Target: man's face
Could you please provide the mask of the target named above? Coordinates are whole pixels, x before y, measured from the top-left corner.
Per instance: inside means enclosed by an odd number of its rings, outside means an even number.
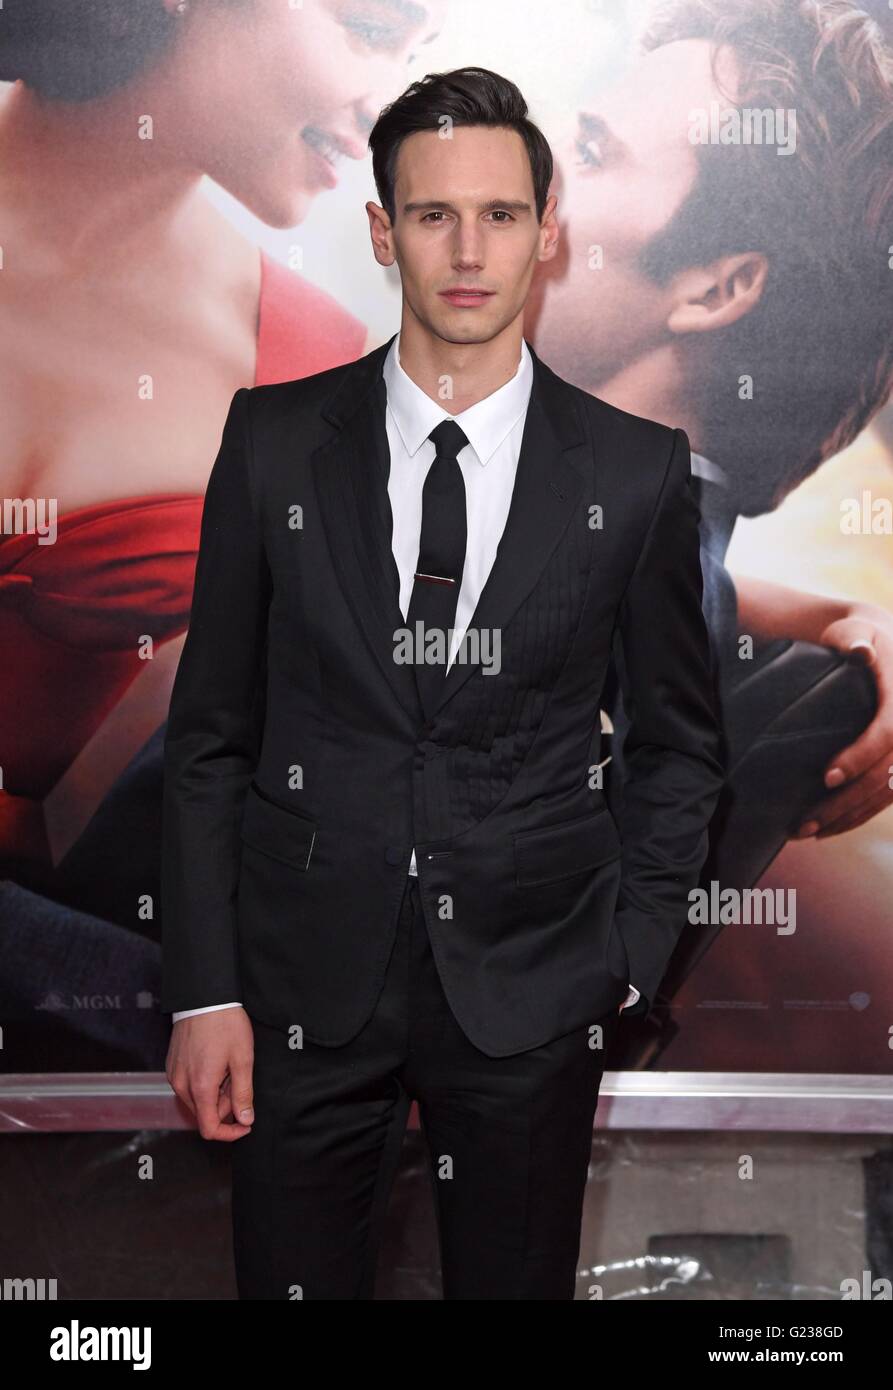
[[[530,301],[528,327],[539,352],[559,374],[591,390],[642,358],[674,343],[666,321],[675,301],[675,285],[657,286],[638,269],[637,258],[653,237],[665,227],[692,190],[698,175],[697,148],[688,141],[690,108],[722,99],[710,73],[710,44],[700,39],[673,42],[643,57],[577,117],[576,129],[556,152],[562,174],[561,199],[565,256],[537,279]],[[601,248],[603,268],[596,268],[596,247]],[[728,70],[720,66],[720,76],[728,81]]]
[[[440,340],[456,344],[488,343],[521,315],[536,265],[553,254],[557,230],[553,214],[554,198],[548,202],[542,228],[537,220],[531,167],[523,139],[512,128],[456,127],[446,139],[437,131],[415,132],[400,144],[395,181],[396,215],[391,234],[393,252],[401,274],[404,309]],[[485,291],[477,298],[446,297],[458,289]]]

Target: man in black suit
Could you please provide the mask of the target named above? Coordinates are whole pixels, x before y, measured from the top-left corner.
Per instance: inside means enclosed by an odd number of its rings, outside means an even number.
[[[702,602],[698,520],[686,434],[611,407],[556,377],[523,339],[522,315],[536,265],[554,256],[558,237],[550,151],[515,85],[485,69],[427,76],[383,111],[369,139],[380,204],[366,204],[376,260],[400,266],[403,300],[400,333],[358,362],[294,382],[236,392],[207,489],[190,627],[173,691],[165,745],[162,1008],[175,1014],[167,1074],[208,1138],[233,1139],[233,1235],[241,1298],[363,1298],[372,1296],[377,1244],[409,1106],[416,1099],[431,1158],[445,1298],[572,1299],[584,1186],[604,1055],[625,1004],[646,1015],[687,913],[725,768]],[[622,811],[616,820],[589,765],[602,688],[613,655],[629,715]]]

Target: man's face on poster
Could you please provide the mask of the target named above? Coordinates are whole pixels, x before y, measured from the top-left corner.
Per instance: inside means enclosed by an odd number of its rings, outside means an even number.
[[[697,183],[699,168],[697,147],[689,142],[690,109],[725,100],[710,73],[711,44],[698,39],[673,42],[641,58],[578,113],[575,126],[554,152],[561,180],[558,209],[564,252],[551,267],[544,267],[534,283],[527,326],[541,354],[561,375],[590,390],[643,359],[650,359],[650,371],[674,370],[673,357],[681,336],[669,323],[682,295],[691,293],[691,278],[675,277],[665,286],[656,285],[639,267],[639,257],[650,241],[667,226]],[[720,65],[720,76],[728,86],[731,69]]]

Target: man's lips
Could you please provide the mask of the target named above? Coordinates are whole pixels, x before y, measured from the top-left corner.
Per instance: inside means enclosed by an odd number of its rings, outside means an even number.
[[[479,305],[491,297],[494,292],[477,290],[462,287],[440,292],[440,295],[454,305]]]

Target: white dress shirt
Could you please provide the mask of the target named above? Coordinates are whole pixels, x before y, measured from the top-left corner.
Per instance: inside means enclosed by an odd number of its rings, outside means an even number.
[[[533,382],[533,363],[525,340],[515,375],[496,391],[454,416],[440,402],[433,399],[406,374],[399,360],[399,331],[382,367],[387,391],[386,427],[390,454],[388,489],[393,522],[392,549],[399,576],[399,609],[406,620],[419,553],[424,481],[437,450],[429,434],[443,420],[454,418],[470,441],[459,451],[458,460],[465,486],[467,527],[466,555],[458,598],[448,668],[452,665],[492,567],[509,512],[528,404]],[[173,1021],[195,1014],[239,1005],[227,1004],[173,1013]],[[623,1008],[636,1002],[640,993],[631,986]],[[408,873],[417,876],[416,856],[413,848]]]

